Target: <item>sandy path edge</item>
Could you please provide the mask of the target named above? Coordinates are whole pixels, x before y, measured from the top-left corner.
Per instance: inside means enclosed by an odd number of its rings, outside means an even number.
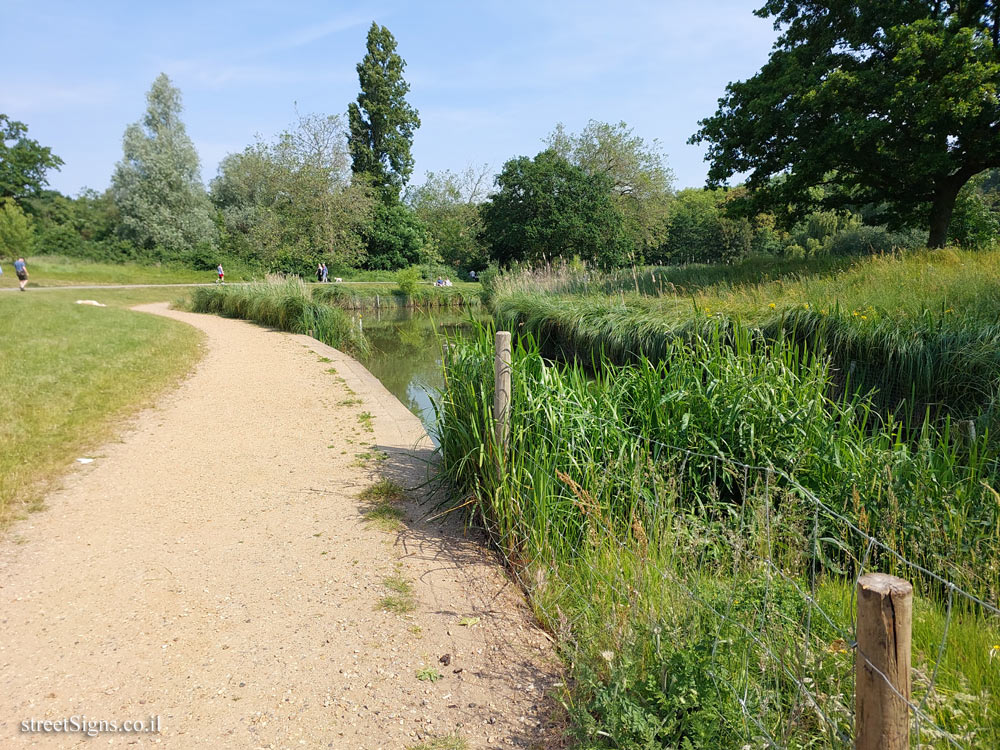
[[[244,322],[144,305],[136,309],[188,322],[206,333],[206,355],[185,382],[138,418],[121,440],[105,447],[95,463],[72,473],[47,500],[48,509],[16,525],[24,544],[0,543],[0,746],[76,747],[92,741],[82,733],[23,733],[21,721],[79,716],[116,721],[160,716],[159,734],[104,734],[98,741],[142,746],[245,748],[400,748],[455,731],[473,747],[549,747],[554,740],[545,694],[559,676],[547,639],[534,625],[520,594],[455,523],[427,522],[416,492],[399,533],[383,533],[366,525],[356,495],[381,473],[410,488],[424,481],[431,446],[418,420],[354,359],[309,337],[280,333]],[[387,575],[412,580],[417,608],[406,616],[379,608]],[[416,672],[433,666],[442,676],[437,682],[419,681]],[[387,460],[364,461],[373,441]],[[479,618],[472,627],[458,625],[462,617]],[[373,434],[358,416],[371,413]]]

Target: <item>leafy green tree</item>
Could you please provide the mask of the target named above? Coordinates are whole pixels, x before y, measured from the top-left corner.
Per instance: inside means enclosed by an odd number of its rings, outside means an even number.
[[[433,246],[428,240],[426,229],[423,224],[411,209],[400,203],[388,204],[377,201],[373,221],[368,231],[367,244],[368,253],[364,264],[367,268],[377,270],[391,270],[404,268],[408,266],[438,260],[430,252]]]
[[[522,157],[508,161],[496,179],[497,190],[483,207],[484,237],[490,248],[491,256],[502,265],[523,261],[534,263],[551,258],[576,256],[605,267],[621,266],[629,261],[634,249],[625,230],[623,215],[613,199],[613,180],[605,173],[589,174],[549,148],[532,159]]]
[[[591,120],[580,134],[568,133],[560,122],[548,137],[546,143],[561,156],[590,174],[604,174],[612,179],[615,201],[623,215],[627,231],[640,254],[650,251],[664,240],[667,232],[669,205],[673,195],[674,176],[657,140],[647,142],[623,121],[615,124]]]
[[[669,228],[665,241],[646,256],[650,262],[661,264],[728,262],[746,255],[752,246],[754,231],[747,219],[727,217],[725,212],[726,194],[723,190],[686,189],[678,192],[670,207]]]
[[[31,219],[26,216],[17,202],[10,198],[0,198],[0,256],[15,259],[21,256],[29,255],[34,243],[34,234]]]
[[[123,139],[123,158],[117,165],[112,178],[112,193],[121,218],[120,234],[145,249],[161,248],[173,254],[187,251],[197,245],[214,243],[215,228],[211,218],[211,207],[201,181],[198,156],[181,120],[181,95],[165,74],[160,74],[147,95],[147,110],[143,120],[127,127]]]
[[[995,4],[984,0],[769,0],[756,14],[773,17],[782,32],[766,65],[749,80],[729,84],[716,115],[704,120],[691,142],[708,142],[709,183],[717,186],[735,174],[748,173],[752,211],[788,206],[793,217],[801,216],[816,205],[808,196],[809,187],[828,183],[838,189],[825,192],[819,202],[830,209],[859,204],[882,204],[884,218],[895,225],[919,222],[930,230],[929,245],[940,246],[947,240],[948,227],[959,191],[977,173],[1000,164],[1000,48],[1000,15]]]
[[[373,218],[373,196],[364,179],[352,180],[342,120],[336,116],[310,115],[300,118],[294,127],[282,133],[273,144],[259,141],[239,153],[229,155],[220,163],[218,175],[211,184],[212,201],[220,213],[226,248],[275,271],[304,272],[322,261],[336,265],[359,264],[365,253],[365,238]]]
[[[460,270],[483,269],[489,261],[488,251],[482,239],[483,226],[480,211],[481,203],[486,199],[488,167],[478,168],[470,167],[458,174],[447,170],[438,173],[428,172],[424,184],[407,190],[406,201],[426,227],[429,238],[434,243],[444,262]]]
[[[36,236],[36,244],[44,253],[108,260],[116,259],[115,243],[110,241],[114,237],[117,226],[117,212],[109,192],[100,193],[85,188],[75,199],[53,190],[44,190],[37,194],[23,199],[22,204],[26,212],[34,221]]]
[[[0,114],[0,198],[19,198],[38,193],[48,183],[45,174],[49,169],[57,169],[64,164],[63,160],[52,153],[51,148],[41,146],[38,142],[26,137],[28,128],[24,123],[11,120],[6,114]]]
[[[396,202],[412,171],[414,162],[411,152],[413,133],[420,125],[418,113],[404,98],[410,88],[402,76],[405,62],[396,51],[396,41],[388,29],[373,22],[367,36],[367,54],[357,66],[361,90],[356,101],[351,103],[348,108],[349,130],[348,142],[354,173],[368,175],[373,185],[382,192],[384,200],[388,203]]]

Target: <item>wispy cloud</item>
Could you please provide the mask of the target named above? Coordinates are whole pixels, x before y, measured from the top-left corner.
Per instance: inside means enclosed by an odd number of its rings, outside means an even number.
[[[349,14],[320,23],[300,28],[280,37],[273,42],[257,48],[253,54],[256,56],[303,47],[340,32],[361,26],[371,21],[372,15]]]
[[[329,71],[290,65],[285,53],[306,47],[338,33],[358,27],[370,20],[367,15],[349,14],[295,29],[268,41],[249,46],[243,45],[215,50],[209,55],[163,60],[158,65],[171,76],[183,77],[188,81],[206,89],[215,90],[236,84],[287,84],[305,81],[326,82],[351,80],[354,71],[341,71],[338,75]]]
[[[57,113],[70,108],[76,109],[106,104],[114,99],[117,91],[117,86],[109,83],[98,83],[77,85],[36,83],[30,85],[20,84],[15,81],[6,81],[0,93],[0,108],[15,118],[26,114]]]

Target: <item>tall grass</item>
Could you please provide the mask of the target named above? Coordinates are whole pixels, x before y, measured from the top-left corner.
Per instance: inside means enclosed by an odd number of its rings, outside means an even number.
[[[301,280],[272,278],[266,281],[234,286],[223,285],[197,288],[192,295],[192,309],[196,312],[211,313],[249,320],[293,333],[308,334],[329,345],[355,353],[364,354],[368,352],[368,345],[361,331],[343,310],[313,299],[308,288]]]
[[[587,358],[603,353],[621,362],[664,357],[673,338],[694,338],[717,325],[747,325],[774,339],[784,334],[832,358],[841,388],[848,379],[861,390],[878,389],[877,402],[884,410],[908,411],[919,420],[927,410],[978,420],[979,432],[995,424],[1000,381],[1000,289],[994,280],[1000,271],[1000,250],[980,253],[940,250],[856,260],[849,268],[810,275],[795,273],[788,278],[762,283],[736,283],[750,275],[744,267],[733,278],[685,289],[666,282],[664,269],[649,269],[633,278],[599,276],[560,269],[502,277],[494,286],[491,305],[498,322],[513,329],[530,332],[563,354]],[[778,271],[770,265],[761,272],[772,277]]]
[[[787,339],[768,341],[742,327],[717,325],[703,337],[665,340],[662,359],[620,367],[596,357],[588,366],[549,364],[529,336],[521,337],[514,352],[510,451],[501,457],[492,436],[492,347],[488,330],[474,343],[449,348],[439,419],[442,476],[453,488],[454,502],[485,527],[530,596],[540,620],[556,634],[574,679],[565,698],[574,720],[573,729],[583,747],[756,747],[773,735],[790,747],[836,747],[851,729],[853,663],[839,632],[850,629],[852,580],[862,567],[906,574],[920,592],[915,631],[915,699],[922,700],[944,626],[943,592],[933,579],[921,578],[882,548],[869,549],[843,517],[896,552],[995,602],[1000,580],[1000,511],[996,469],[982,436],[960,440],[925,423],[915,445],[902,440],[897,423],[880,418],[868,398],[831,399],[830,364]],[[988,657],[1000,629],[972,607],[955,608],[937,692],[926,701],[936,723],[978,747],[1000,742],[1000,672]],[[832,508],[820,513],[813,494]],[[925,735],[929,747],[944,743]]]
[[[312,295],[315,300],[347,309],[362,310],[385,308],[400,308],[479,307],[482,303],[481,288],[479,284],[463,284],[450,287],[436,287],[430,284],[419,284],[411,293],[383,284],[322,285],[313,287]]]

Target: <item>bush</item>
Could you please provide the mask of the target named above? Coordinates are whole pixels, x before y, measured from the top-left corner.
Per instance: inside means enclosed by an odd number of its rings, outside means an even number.
[[[398,271],[396,277],[400,291],[407,297],[414,297],[416,294],[420,277],[420,271],[416,268],[412,267]]]
[[[982,249],[997,241],[1000,232],[1000,220],[982,195],[977,191],[975,182],[970,182],[959,194],[949,228],[949,241],[970,249]]]
[[[29,255],[34,244],[34,234],[31,219],[27,217],[16,202],[10,199],[0,200],[0,255],[15,258]]]
[[[919,231],[891,232],[884,226],[875,226],[859,225],[840,232],[832,238],[829,252],[834,255],[866,255],[887,253],[900,249],[913,249],[922,245],[926,240],[925,234]]]

